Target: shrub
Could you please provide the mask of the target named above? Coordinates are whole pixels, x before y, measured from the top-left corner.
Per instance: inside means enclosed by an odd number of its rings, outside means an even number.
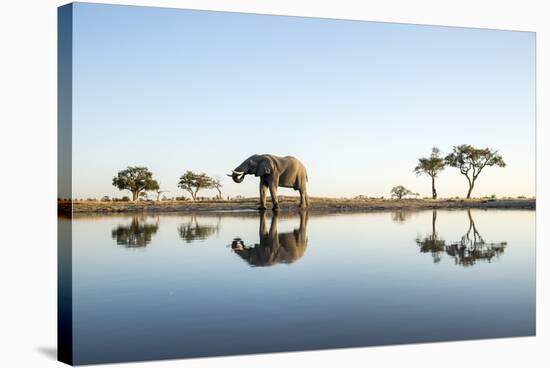
[[[398,199],[402,199],[406,197],[407,196],[413,196],[415,197],[420,195],[408,189],[401,185],[397,186],[392,188],[390,192],[392,197],[396,197]]]

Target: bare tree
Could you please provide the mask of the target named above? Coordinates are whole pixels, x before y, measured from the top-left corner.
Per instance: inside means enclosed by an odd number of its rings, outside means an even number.
[[[218,176],[216,176],[216,177],[212,179],[212,188],[216,189],[218,193],[218,196],[216,196],[220,199],[222,199],[222,193],[221,188],[222,190],[223,185],[221,182],[221,178]]]
[[[162,193],[170,192],[167,190],[162,190],[160,186],[161,186],[161,182],[159,180],[158,185],[151,191],[154,191],[156,195],[156,201],[158,202],[160,201],[160,197]]]

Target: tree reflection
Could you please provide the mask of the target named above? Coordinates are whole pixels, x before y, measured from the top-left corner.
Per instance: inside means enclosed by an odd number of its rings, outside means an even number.
[[[197,216],[192,216],[190,221],[185,224],[181,224],[178,228],[178,232],[180,236],[185,242],[190,243],[197,240],[204,240],[209,237],[219,232],[221,218],[218,218],[218,222],[216,225],[206,224],[200,224],[197,220]]]
[[[432,233],[423,238],[417,238],[416,242],[420,247],[420,251],[424,253],[431,253],[435,264],[441,260],[441,255],[444,252],[455,260],[455,264],[462,266],[472,266],[481,261],[490,262],[504,252],[507,242],[491,243],[487,243],[480,234],[475,224],[470,210],[466,210],[469,221],[469,226],[467,231],[462,237],[460,241],[447,244],[437,233],[436,228],[437,210],[432,211]]]
[[[495,257],[498,258],[504,251],[507,244],[506,242],[494,243],[486,243],[478,231],[471,215],[470,209],[468,210],[469,226],[468,230],[458,243],[456,242],[446,246],[446,253],[455,259],[455,263],[464,266],[471,266],[481,260],[491,262]]]
[[[127,248],[135,248],[146,247],[151,241],[152,237],[158,230],[158,217],[155,223],[147,223],[145,217],[134,216],[130,224],[124,225],[120,225],[112,230],[112,238],[116,240],[117,245],[121,245]]]
[[[411,211],[397,210],[399,211],[392,212],[392,220],[395,222],[399,223],[403,223],[406,221],[412,216],[412,212]]]
[[[299,228],[289,232],[279,234],[277,229],[278,225],[278,214],[274,211],[268,232],[266,222],[266,212],[260,213],[259,238],[259,242],[251,246],[247,246],[241,238],[235,238],[231,243],[232,250],[251,266],[255,267],[270,266],[282,263],[289,264],[295,262],[303,256],[307,247],[307,231],[308,215],[307,211],[300,211],[300,217]]]
[[[445,249],[445,241],[438,236],[436,229],[437,211],[433,209],[432,214],[432,233],[423,238],[417,238],[416,241],[419,246],[422,253],[431,253],[434,263],[438,263],[441,259],[440,255]]]

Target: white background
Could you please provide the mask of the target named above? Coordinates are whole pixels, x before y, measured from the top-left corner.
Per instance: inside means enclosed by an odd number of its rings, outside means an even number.
[[[56,7],[65,3],[54,0],[7,0],[0,3],[0,261],[0,367],[54,367],[63,365],[55,361],[56,337]],[[537,31],[537,230],[537,337],[335,350],[303,353],[288,353],[220,358],[147,362],[130,365],[142,367],[249,367],[308,366],[331,367],[335,365],[357,367],[362,366],[475,367],[482,365],[504,367],[546,367],[550,343],[549,318],[542,312],[548,304],[548,276],[545,246],[549,231],[541,224],[548,223],[547,191],[542,189],[548,185],[548,170],[543,170],[550,150],[542,143],[548,140],[548,128],[542,125],[548,120],[548,104],[550,100],[549,85],[550,23],[544,1],[466,0],[401,0],[367,1],[335,0],[322,2],[318,0],[144,1],[114,1],[114,3],[323,17]],[[117,367],[131,366],[123,363]]]

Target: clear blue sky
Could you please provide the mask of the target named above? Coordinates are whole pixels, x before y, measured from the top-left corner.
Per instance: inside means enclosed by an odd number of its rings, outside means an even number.
[[[249,177],[240,185],[224,175],[254,152],[297,156],[308,167],[310,195],[339,197],[356,195],[389,196],[390,187],[401,184],[427,197],[431,193],[429,177],[418,177],[412,172],[417,158],[428,154],[435,144],[446,154],[454,145],[466,143],[499,149],[508,165],[505,169],[490,168],[480,176],[473,195],[535,195],[535,33],[504,31],[215,12],[77,3],[74,8],[73,91],[73,194],[78,198],[127,195],[111,186],[113,176],[128,165],[147,165],[171,197],[185,193],[176,187],[179,176],[187,169],[224,177],[224,195],[257,195],[257,178]],[[447,168],[438,179],[439,196],[464,196],[468,185],[457,169]],[[295,194],[289,188],[280,194]]]

